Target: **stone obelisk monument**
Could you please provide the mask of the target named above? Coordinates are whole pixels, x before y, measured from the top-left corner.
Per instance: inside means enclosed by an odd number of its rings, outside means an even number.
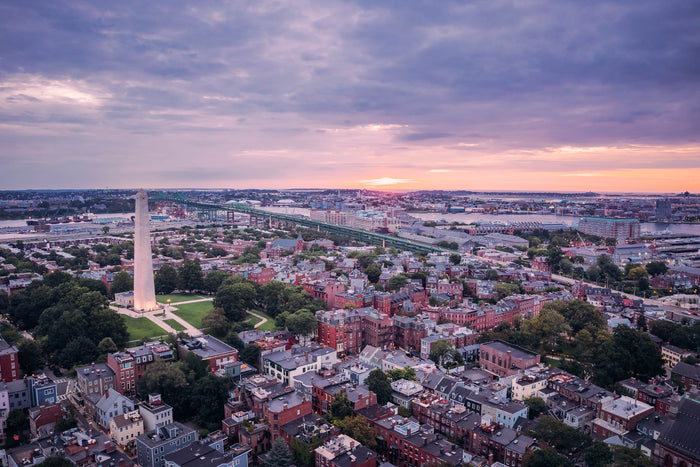
[[[150,218],[148,208],[148,198],[147,193],[143,190],[139,190],[135,197],[135,223],[134,246],[134,310],[139,311],[149,311],[156,310],[158,307],[155,297],[153,267],[150,240],[150,231],[149,224]]]

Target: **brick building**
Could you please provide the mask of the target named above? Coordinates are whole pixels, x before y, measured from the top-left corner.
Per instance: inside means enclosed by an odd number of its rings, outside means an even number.
[[[603,402],[599,415],[592,423],[592,433],[605,439],[616,435],[621,437],[630,431],[635,429],[637,422],[650,414],[654,412],[654,407],[626,396],[622,396],[617,399],[610,399]]]
[[[0,380],[4,382],[11,382],[20,379],[21,375],[18,359],[17,355],[18,351],[16,347],[8,343],[0,337]]]
[[[281,432],[282,426],[299,418],[308,415],[312,413],[312,402],[303,396],[299,396],[296,392],[292,392],[271,400],[263,404],[263,417],[269,421],[269,429],[271,436],[271,442],[279,437]]]
[[[316,314],[318,321],[318,332],[317,339],[320,344],[334,349],[340,354],[356,354],[360,352],[362,348],[362,320],[364,315],[364,311],[353,309],[339,309],[332,311],[318,311]]]
[[[480,363],[482,368],[499,376],[511,376],[519,373],[526,369],[534,366],[540,363],[540,355],[520,347],[499,340],[495,340],[488,343],[480,344]]]

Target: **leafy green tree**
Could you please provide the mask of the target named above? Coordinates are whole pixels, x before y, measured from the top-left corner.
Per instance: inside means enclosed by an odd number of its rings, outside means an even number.
[[[215,294],[218,289],[222,284],[225,280],[231,277],[231,273],[221,270],[216,270],[208,273],[204,278],[204,288],[207,292],[211,294]]]
[[[26,339],[22,338],[17,346],[19,363],[21,368],[26,375],[30,375],[33,374],[44,366],[44,360],[41,347],[36,340]]]
[[[199,291],[204,289],[204,279],[203,274],[199,260],[195,259],[196,260],[185,260],[182,267],[178,270],[178,276],[180,285],[180,289],[189,291],[190,293],[194,291]]]
[[[499,272],[494,269],[488,269],[485,273],[485,278],[486,280],[497,281],[499,278],[498,273]]]
[[[331,413],[336,420],[340,420],[344,419],[349,416],[353,414],[353,406],[351,402],[344,391],[340,391],[342,392],[336,394],[331,404]]]
[[[8,294],[3,290],[0,290],[0,315],[7,315],[9,312],[10,306],[10,302]]]
[[[161,266],[154,276],[154,282],[155,292],[158,294],[170,294],[177,288],[178,282],[178,274],[175,268],[167,263]]]
[[[227,318],[231,321],[242,321],[246,316],[246,311],[253,306],[256,295],[256,291],[252,284],[248,283],[237,283],[233,284],[224,284],[218,289],[213,303],[215,308],[222,308]]]
[[[22,338],[21,334],[8,322],[4,321],[0,321],[0,334],[2,337],[8,344],[13,345],[17,344]]]
[[[666,263],[659,261],[654,261],[646,264],[645,268],[648,273],[651,277],[658,275],[665,274],[668,270]]]
[[[246,246],[243,253],[239,258],[235,259],[237,264],[254,264],[259,263],[261,259],[260,254],[260,249],[256,246]]]
[[[149,393],[160,393],[164,401],[173,407],[174,415],[175,419],[185,418],[189,417],[192,412],[190,406],[191,387],[184,370],[186,367],[182,361],[171,364],[162,360],[158,360],[148,366],[139,385],[139,392],[142,398],[146,398]]]
[[[429,359],[433,361],[436,365],[443,366],[449,362],[455,361],[458,357],[459,353],[452,345],[448,339],[441,339],[432,344]]]
[[[520,293],[520,286],[517,284],[513,284],[503,282],[497,283],[494,287],[494,289],[498,295],[499,300],[503,299],[511,295],[514,295]]]
[[[387,287],[389,291],[396,291],[407,285],[408,279],[406,276],[401,274],[401,275],[392,276],[388,282]]]
[[[449,261],[454,265],[458,265],[461,264],[461,255],[456,253],[452,253],[449,257]]]
[[[209,333],[218,338],[225,336],[231,327],[231,323],[227,318],[222,308],[215,308],[210,311],[207,314],[202,320],[202,327],[208,330]]]
[[[385,373],[390,379],[391,381],[395,381],[403,379],[410,381],[416,381],[416,376],[415,369],[412,367],[407,367],[400,369],[389,370]]]
[[[106,354],[115,352],[118,350],[117,346],[111,337],[106,337],[98,343],[97,349],[100,354]]]
[[[378,403],[383,405],[390,401],[392,397],[392,390],[390,380],[384,372],[378,369],[374,369],[368,376],[365,381],[366,384],[369,389],[376,394]]]
[[[264,463],[264,467],[288,467],[293,464],[294,458],[283,438],[277,438],[272,444],[271,450],[270,450]]]
[[[376,264],[371,264],[366,268],[364,272],[368,277],[369,282],[376,284],[378,281],[382,271],[380,266]]]
[[[285,324],[287,329],[294,334],[300,336],[308,336],[313,334],[317,331],[318,323],[316,316],[312,313],[306,310],[302,310],[289,316],[286,320]]]
[[[614,457],[614,465],[617,467],[654,467],[656,464],[639,449],[634,449],[623,446],[616,446],[612,448]]]
[[[586,449],[584,458],[588,467],[603,467],[612,463],[613,459],[613,454],[612,452],[606,443],[599,441],[595,441],[591,446]]]
[[[553,446],[557,451],[566,452],[583,447],[590,441],[590,437],[575,429],[549,416],[542,416],[538,421],[532,433],[538,440],[542,440]],[[549,464],[553,466],[559,464]]]
[[[81,335],[69,341],[67,345],[60,352],[58,356],[59,363],[64,367],[69,368],[77,364],[82,364],[92,362],[98,355],[97,349],[93,341],[86,337]]]
[[[551,449],[542,449],[533,451],[526,454],[523,459],[523,467],[550,467],[554,466],[561,467],[573,467],[574,465],[567,457]]]
[[[556,345],[559,336],[570,331],[570,327],[563,316],[553,308],[549,307],[547,302],[542,308],[538,316],[526,321],[523,327],[525,331],[533,335],[539,340],[543,340],[548,342],[552,345]]]
[[[114,277],[110,287],[110,291],[112,295],[119,293],[131,291],[133,290],[133,278],[125,271],[119,271]]]
[[[545,411],[546,407],[545,401],[542,398],[535,396],[523,398],[523,402],[529,407],[528,414],[528,418],[532,420],[538,416]]]
[[[6,447],[11,447],[19,444],[19,439],[21,434],[28,427],[28,419],[22,410],[10,410],[6,423],[6,437],[7,435]]]
[[[260,347],[252,343],[248,343],[243,349],[240,354],[241,361],[242,361],[257,368],[260,364],[260,355],[261,351]]]
[[[71,429],[77,427],[77,421],[75,418],[66,416],[65,415],[55,424],[54,431],[60,433]]]
[[[211,431],[213,431],[220,427],[220,422],[224,417],[224,405],[228,398],[228,393],[225,380],[211,374],[207,375],[197,380],[193,387],[191,404],[195,414],[195,419],[198,424]]]
[[[367,426],[367,423],[364,418],[351,416],[337,422],[337,426],[341,429],[342,433],[354,439],[370,449],[375,450],[377,449],[377,433],[376,428]]]

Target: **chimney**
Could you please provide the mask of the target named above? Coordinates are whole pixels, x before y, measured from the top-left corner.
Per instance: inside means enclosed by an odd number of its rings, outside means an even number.
[[[284,403],[283,408],[285,410],[289,409],[288,408],[288,404],[286,403]]]

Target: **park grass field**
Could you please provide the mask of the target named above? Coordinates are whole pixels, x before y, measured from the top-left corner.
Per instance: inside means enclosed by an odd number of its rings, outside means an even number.
[[[202,298],[200,296],[192,294],[193,295],[183,294],[169,294],[165,295],[156,295],[156,301],[159,303],[167,303],[168,298],[172,301],[169,303],[174,304],[180,302],[192,300],[196,300]]]
[[[203,302],[198,302],[179,305],[175,304],[176,305],[170,304],[175,308],[173,312],[178,316],[199,330],[202,326],[202,320],[207,314],[207,313],[213,309],[213,305],[212,301],[201,301]]]
[[[125,322],[126,323],[130,341],[139,341],[145,338],[150,338],[159,336],[163,336],[168,334],[165,330],[146,318],[135,318],[125,315],[121,315]]]
[[[273,331],[276,329],[275,324],[275,319],[271,317],[265,313],[259,310],[253,310],[253,312],[268,319],[268,321],[263,324],[259,327],[257,329],[261,331]],[[261,320],[251,315],[248,315],[256,321],[250,321],[254,325]]]
[[[166,319],[165,318],[164,323],[168,325],[177,331],[182,331],[186,329],[184,326],[174,319]]]

